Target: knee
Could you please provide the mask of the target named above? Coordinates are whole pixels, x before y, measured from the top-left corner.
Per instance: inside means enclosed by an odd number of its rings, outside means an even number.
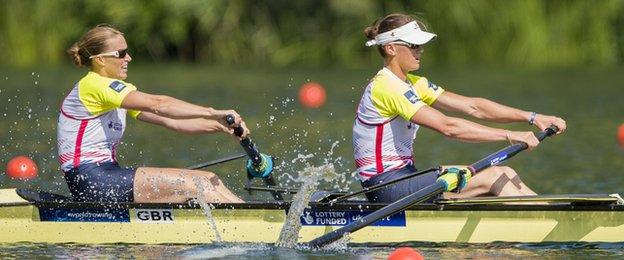
[[[487,176],[481,183],[482,186],[486,186],[488,189],[492,185],[503,176],[507,176],[506,175],[504,167],[495,166],[495,167],[490,168],[486,171],[488,172],[483,172],[482,175]]]
[[[185,182],[188,189],[203,192],[207,190],[213,190],[219,184],[214,182],[216,178],[218,181],[218,177],[214,174],[209,172],[199,172],[197,173],[189,174],[189,175]]]
[[[510,179],[512,179],[518,175],[514,169],[510,167],[506,166],[495,166],[494,168],[493,166],[494,172],[496,172],[497,177],[502,176],[500,175],[504,174]]]

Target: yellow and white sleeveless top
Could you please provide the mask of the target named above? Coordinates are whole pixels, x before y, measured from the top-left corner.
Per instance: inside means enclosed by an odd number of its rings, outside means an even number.
[[[413,164],[412,154],[413,150],[413,141],[419,126],[409,121],[411,117],[423,106],[432,104],[445,90],[430,82],[425,78],[408,73],[407,82],[400,79],[388,69],[384,67],[374,77],[367,86],[356,111],[356,118],[353,128],[353,143],[355,160],[360,179],[364,181],[379,174],[401,168],[408,164]]]
[[[132,91],[137,89],[134,85],[118,80],[101,76],[94,72],[90,72],[79,81],[64,100],[61,106],[57,129],[58,160],[63,171],[68,171],[82,164],[89,163],[116,161],[115,150],[123,135],[126,124],[126,110],[120,108],[123,99]],[[140,112],[130,110],[129,112],[132,117],[136,118]]]

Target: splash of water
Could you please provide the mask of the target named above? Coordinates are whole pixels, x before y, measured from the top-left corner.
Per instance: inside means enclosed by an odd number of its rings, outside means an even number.
[[[291,205],[285,222],[280,233],[278,240],[275,245],[278,247],[294,248],[297,244],[299,232],[301,228],[300,216],[303,214],[304,210],[308,205],[311,195],[316,189],[320,180],[331,181],[335,179],[338,175],[335,170],[333,164],[329,164],[325,164],[317,167],[309,166],[305,167],[299,174],[299,181],[303,181],[301,187],[297,194],[293,197],[293,201]]]
[[[333,242],[322,247],[323,250],[334,251],[340,251],[348,249],[348,244],[351,240],[350,234],[351,233],[347,232],[339,239]]]
[[[217,227],[216,223],[212,214],[212,210],[216,208],[207,202],[203,194],[205,194],[205,185],[202,185],[202,181],[197,178],[193,178],[193,181],[196,187],[197,187],[198,193],[195,200],[199,203],[205,214],[208,222],[214,232],[215,236],[215,243],[222,243],[223,241]]]

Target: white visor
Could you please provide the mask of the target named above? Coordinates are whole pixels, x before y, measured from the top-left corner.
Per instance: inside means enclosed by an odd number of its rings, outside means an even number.
[[[375,37],[375,39],[367,41],[365,45],[370,47],[376,45],[385,45],[385,44],[397,41],[402,41],[413,44],[422,45],[428,42],[437,36],[435,34],[431,33],[421,30],[416,21],[413,21],[400,27],[380,34]]]

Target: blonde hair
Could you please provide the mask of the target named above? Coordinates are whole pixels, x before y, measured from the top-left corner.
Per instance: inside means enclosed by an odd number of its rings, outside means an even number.
[[[375,21],[372,25],[365,28],[364,33],[367,39],[370,40],[374,39],[377,35],[397,28],[402,26],[415,20],[423,31],[427,31],[426,25],[421,21],[413,16],[399,13],[393,13]],[[385,51],[383,50],[383,46],[378,46],[378,50],[382,57],[386,57]]]
[[[67,51],[67,53],[77,67],[84,67],[91,66],[92,62],[90,56],[102,53],[107,46],[107,41],[117,35],[123,35],[123,33],[110,25],[100,24],[87,31],[78,42],[74,43]]]

